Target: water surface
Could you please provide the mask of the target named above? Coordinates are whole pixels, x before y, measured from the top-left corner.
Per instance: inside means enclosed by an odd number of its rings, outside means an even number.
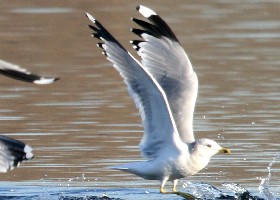
[[[8,1],[0,5],[0,27],[1,59],[21,65],[36,73],[60,76],[61,80],[53,85],[45,86],[37,86],[18,82],[4,77],[0,78],[0,119],[1,133],[25,141],[34,148],[35,158],[30,162],[25,163],[18,169],[6,174],[1,174],[2,188],[8,192],[2,194],[20,195],[26,190],[35,195],[48,195],[54,191],[47,188],[54,186],[61,192],[66,191],[84,191],[83,187],[99,196],[107,192],[113,197],[131,199],[130,194],[138,194],[134,198],[146,198],[149,192],[156,193],[151,199],[163,199],[162,195],[157,196],[158,181],[147,181],[129,174],[111,170],[105,167],[141,159],[138,148],[138,144],[143,132],[139,114],[127,92],[124,83],[95,45],[96,41],[91,38],[84,12],[89,12],[102,22],[120,41],[123,45],[133,52],[128,40],[138,38],[129,32],[129,28],[137,26],[130,21],[131,17],[142,17],[133,9],[140,3],[136,1],[54,1],[16,0]],[[180,181],[178,189],[185,190],[186,180],[196,183],[206,182],[224,191],[230,192],[222,183],[238,183],[255,195],[261,196],[259,187],[261,180],[269,176],[268,168],[271,161],[275,161],[270,169],[269,190],[279,198],[279,160],[276,155],[279,151],[279,89],[280,41],[279,2],[250,0],[238,1],[177,1],[143,1],[142,4],[151,7],[165,19],[172,28],[187,52],[198,75],[200,87],[195,114],[194,125],[197,138],[204,137],[210,138],[231,149],[232,155],[218,155],[213,158],[207,168],[195,176]],[[164,197],[170,199],[174,197]]]

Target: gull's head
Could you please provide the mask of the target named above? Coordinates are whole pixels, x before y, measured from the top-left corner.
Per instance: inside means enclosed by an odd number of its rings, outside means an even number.
[[[194,142],[192,146],[193,149],[192,150],[193,153],[198,154],[203,157],[209,157],[209,158],[218,153],[224,153],[229,154],[230,152],[230,150],[225,148],[223,148],[216,142],[214,140],[206,139],[202,138],[204,139],[199,139]]]

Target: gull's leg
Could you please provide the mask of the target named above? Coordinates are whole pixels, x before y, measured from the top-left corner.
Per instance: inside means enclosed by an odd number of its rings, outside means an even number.
[[[178,181],[178,179],[175,179],[173,182],[173,187],[172,191],[175,192],[177,191],[176,188]]]
[[[172,192],[166,192],[164,189],[164,187],[168,179],[169,178],[164,178],[163,180],[162,178],[160,189],[160,193],[165,194],[175,194],[190,200],[193,200],[198,199],[196,197],[190,194],[182,192],[176,191],[176,186],[178,182],[178,179],[175,179],[173,182],[173,187]]]
[[[167,177],[166,177],[162,179],[160,189],[160,193],[161,193],[165,194],[166,192],[164,189],[164,187],[168,179]]]

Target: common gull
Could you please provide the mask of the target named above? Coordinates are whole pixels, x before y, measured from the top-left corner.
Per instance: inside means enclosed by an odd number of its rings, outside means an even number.
[[[161,181],[160,192],[167,194],[178,194],[188,198],[193,196],[176,191],[177,180],[195,174],[206,167],[211,157],[217,153],[231,153],[228,149],[222,147],[213,140],[203,138],[195,140],[193,132],[193,116],[198,87],[198,81],[189,59],[176,37],[164,20],[162,20],[153,10],[141,5],[136,8],[149,22],[133,18],[131,19],[143,29],[131,29],[131,31],[143,39],[131,41],[134,49],[136,49],[142,60],[140,62],[133,57],[103,26],[103,25],[88,13],[85,14],[93,24],[88,26],[93,30],[93,36],[101,40],[97,47],[103,48],[103,53],[123,78],[130,94],[139,110],[144,128],[144,134],[140,143],[140,150],[142,155],[146,160],[144,161],[134,162],[112,167],[113,169],[122,170],[136,175],[145,179]],[[166,192],[164,188],[167,181],[173,181],[173,187],[172,192]]]

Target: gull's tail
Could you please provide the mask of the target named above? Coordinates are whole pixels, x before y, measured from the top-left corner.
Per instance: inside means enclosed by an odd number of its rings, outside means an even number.
[[[150,161],[145,161],[133,162],[120,165],[112,166],[108,168],[110,169],[119,170],[131,173],[136,175],[145,179],[152,180],[160,180],[160,173],[161,173],[157,166],[157,165],[154,164],[152,160]]]

